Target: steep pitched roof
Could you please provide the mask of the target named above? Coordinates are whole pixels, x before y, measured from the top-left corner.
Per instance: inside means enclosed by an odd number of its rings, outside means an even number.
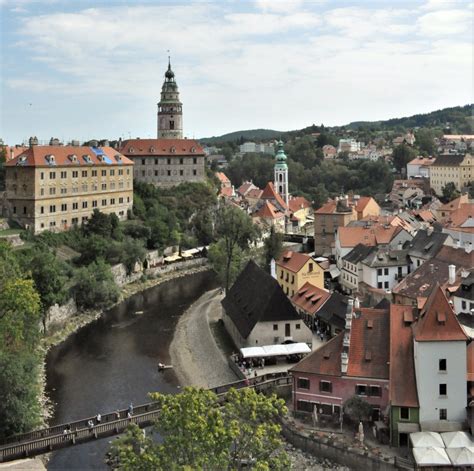
[[[309,282],[306,282],[295,294],[291,299],[292,303],[299,308],[313,315],[319,310],[330,297],[331,293],[324,289],[319,288],[313,285]]]
[[[428,259],[433,257],[440,251],[449,235],[438,231],[419,230],[409,245],[409,255],[417,258]]]
[[[13,159],[5,163],[6,166],[33,167],[43,167],[52,168],[64,166],[69,166],[73,167],[77,166],[106,165],[133,165],[133,161],[129,159],[111,147],[70,146],[44,146],[36,145],[31,147]],[[51,156],[55,157],[52,160]]]
[[[363,244],[357,244],[350,252],[343,257],[343,260],[353,264],[357,264],[366,258],[375,248],[375,247],[368,246]]]
[[[302,253],[290,251],[285,251],[281,256],[276,262],[277,265],[281,267],[291,271],[295,273],[299,272],[306,263],[313,259],[309,255]]]
[[[427,341],[466,341],[468,338],[459,323],[454,312],[440,286],[438,284],[432,291],[425,304],[415,328],[415,332],[414,337],[417,342]]]
[[[474,261],[473,252],[468,253],[464,248],[460,247],[452,247],[447,245],[443,245],[435,258],[441,261],[453,264],[457,267],[461,267],[469,270],[474,268]]]
[[[259,187],[257,187],[251,182],[245,182],[238,188],[237,192],[242,196],[246,196],[249,191],[253,189],[257,189]]]
[[[362,308],[356,311],[361,313],[357,317],[352,319],[347,375],[352,376],[383,379],[389,379],[389,366],[390,324],[388,311],[369,308]]]
[[[467,194],[463,194],[453,200],[449,202],[444,204],[437,209],[440,211],[452,211],[460,208],[462,204],[464,204],[469,202]]]
[[[345,316],[347,309],[348,299],[344,296],[337,292],[333,292],[328,300],[322,305],[317,314],[319,318],[338,329],[343,329],[345,325]]]
[[[399,226],[383,225],[377,225],[375,226],[364,227],[356,226],[347,226],[338,228],[338,236],[341,247],[354,247],[359,243],[364,245],[371,246],[382,244],[389,244],[392,239],[403,229]]]
[[[215,172],[216,177],[218,178],[221,184],[229,184],[231,183],[228,177],[222,172]]]
[[[363,196],[358,199],[352,199],[352,204],[354,204],[355,209],[358,213],[359,212],[363,211],[368,204],[372,201],[375,202],[375,200],[371,197],[367,196]]]
[[[289,369],[290,372],[309,373],[336,376],[341,376],[341,357],[343,338],[344,334],[342,332],[335,337],[334,337],[321,347],[307,356],[295,366]]]
[[[275,321],[296,320],[300,319],[295,309],[274,278],[256,265],[253,261],[249,261],[223,300],[222,304],[227,314],[233,322],[243,338],[247,338],[257,323],[264,321]]]
[[[245,197],[245,198],[260,199],[263,192],[261,189],[257,188],[252,188],[246,192]]]
[[[139,156],[164,156],[168,157],[193,156],[205,156],[204,150],[198,141],[193,139],[161,139],[131,139],[123,141],[120,150],[123,154],[130,157]]]
[[[284,209],[288,208],[285,202],[278,192],[276,191],[272,182],[268,182],[264,189],[262,194],[261,195],[261,199],[266,200],[274,200]]]
[[[258,217],[264,219],[277,219],[285,216],[284,215],[284,214],[277,209],[271,202],[267,201],[265,201],[263,205],[251,216],[256,217]]]
[[[411,306],[392,304],[390,308],[390,387],[389,392],[391,405],[405,407],[419,407],[416,383],[413,348],[413,336],[412,323],[414,319],[413,310]]]
[[[443,155],[440,155],[432,165],[434,167],[445,167],[447,166],[452,167],[459,166],[463,161],[465,157],[465,155],[455,154],[447,154]]]

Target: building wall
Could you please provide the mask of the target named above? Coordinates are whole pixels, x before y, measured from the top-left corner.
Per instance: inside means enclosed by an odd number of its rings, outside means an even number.
[[[76,166],[72,164],[65,166],[41,167],[6,167],[6,193],[10,208],[10,217],[24,227],[32,227],[35,233],[47,230],[65,230],[88,219],[96,208],[107,214],[114,213],[121,219],[126,219],[128,210],[131,210],[133,203],[133,166],[110,165]]]
[[[366,265],[362,264],[362,281],[370,286],[374,288],[387,290],[391,290],[395,285],[399,283],[398,276],[398,267],[381,267],[373,268]],[[401,265],[402,273],[402,277],[406,276],[408,272],[408,267],[405,265]],[[381,274],[379,274],[379,270],[382,270]],[[379,286],[379,283],[382,283],[382,286]]]
[[[205,157],[201,155],[177,157],[172,155],[168,156],[134,156],[130,154],[126,156],[134,161],[134,178],[138,181],[149,183],[162,187],[170,187],[185,182],[204,182],[206,177],[205,172]]]
[[[418,396],[420,407],[420,423],[433,421],[439,422],[439,409],[447,409],[447,420],[459,422],[466,419],[467,394],[466,389],[466,343],[461,341],[420,342],[414,341],[414,357]],[[447,372],[439,372],[439,359],[447,359]],[[443,398],[439,394],[439,384],[447,384],[447,395]]]
[[[363,209],[363,210],[357,212],[357,219],[360,220],[369,216],[379,216],[380,214],[380,209],[381,209],[377,202],[372,198],[371,198]]]
[[[291,297],[307,282],[309,282],[319,288],[324,289],[324,270],[314,260],[309,259],[300,270],[300,271],[296,273],[289,270],[277,263],[276,265],[277,279],[285,294]]]
[[[430,172],[430,183],[431,187],[438,195],[442,195],[442,187],[448,183],[453,182],[458,192],[470,182],[474,180],[474,158],[470,154],[466,154],[465,158],[459,166],[437,166],[435,162],[431,167]]]
[[[379,386],[381,396],[360,396],[374,407],[379,409],[383,413],[388,404],[388,397],[389,393],[388,386],[388,380],[384,380],[352,377],[346,376],[338,377],[326,375],[313,374],[294,372],[293,405],[295,410],[300,410],[298,401],[303,401],[329,405],[330,406],[341,406],[346,401],[356,394],[356,385],[375,386]],[[298,388],[298,378],[310,379],[310,390]],[[332,392],[324,392],[320,390],[320,381],[328,381],[332,383]]]
[[[453,308],[456,314],[458,314],[462,312],[469,312],[473,310],[474,310],[474,303],[473,301],[466,298],[462,298],[457,296],[453,296],[451,299],[453,300],[453,304],[454,304]]]
[[[343,259],[343,266],[341,272],[340,282],[342,286],[347,292],[351,294],[357,292],[358,290],[359,277],[362,277],[362,267],[359,271],[359,266],[349,262]]]
[[[335,238],[335,233],[338,227],[343,227],[349,224],[349,222],[357,219],[357,215],[354,209],[350,212],[346,213],[322,214],[314,213],[314,227],[315,249],[315,255],[332,254],[334,250]]]
[[[291,340],[295,342],[302,342],[311,345],[312,343],[312,332],[300,318],[299,320],[283,321],[258,322],[250,334],[246,341],[246,347],[280,344],[287,340]],[[290,335],[286,337],[285,327],[288,323],[290,326]],[[274,325],[277,327],[275,331]]]
[[[390,427],[391,445],[396,447],[400,447],[400,439],[398,429],[398,423],[410,423],[419,424],[419,409],[414,407],[408,408],[409,414],[409,419],[402,419],[400,415],[401,407],[390,405]]]

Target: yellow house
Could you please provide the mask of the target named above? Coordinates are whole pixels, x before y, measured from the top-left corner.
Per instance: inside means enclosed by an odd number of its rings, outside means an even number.
[[[286,251],[276,263],[276,273],[278,283],[286,294],[291,297],[307,282],[319,288],[324,289],[324,271],[319,264],[314,261],[309,255],[290,251]]]
[[[463,155],[440,155],[430,167],[430,185],[437,195],[442,195],[442,190],[444,186],[449,183],[454,183],[456,189],[459,191],[463,190],[470,182],[474,181],[474,157],[469,154]]]

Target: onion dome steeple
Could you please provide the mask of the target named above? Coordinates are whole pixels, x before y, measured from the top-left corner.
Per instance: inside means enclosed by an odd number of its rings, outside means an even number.
[[[278,145],[278,149],[275,158],[276,160],[274,168],[274,185],[278,192],[282,197],[287,205],[289,200],[288,174],[287,157],[284,151],[284,143],[280,140],[277,145]]]
[[[276,161],[275,169],[276,168],[286,169],[287,167],[287,157],[284,151],[284,145],[282,141],[280,140],[277,145],[278,145],[278,150],[275,157]]]

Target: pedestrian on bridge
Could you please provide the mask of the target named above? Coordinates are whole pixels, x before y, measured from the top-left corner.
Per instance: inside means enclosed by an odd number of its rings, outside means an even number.
[[[128,408],[128,413],[131,415],[133,415],[133,403],[130,403],[129,407]]]
[[[94,424],[92,420],[88,420],[87,424],[90,432],[92,432],[94,425]]]
[[[101,415],[99,412],[96,417],[97,424],[100,424],[101,422]]]

